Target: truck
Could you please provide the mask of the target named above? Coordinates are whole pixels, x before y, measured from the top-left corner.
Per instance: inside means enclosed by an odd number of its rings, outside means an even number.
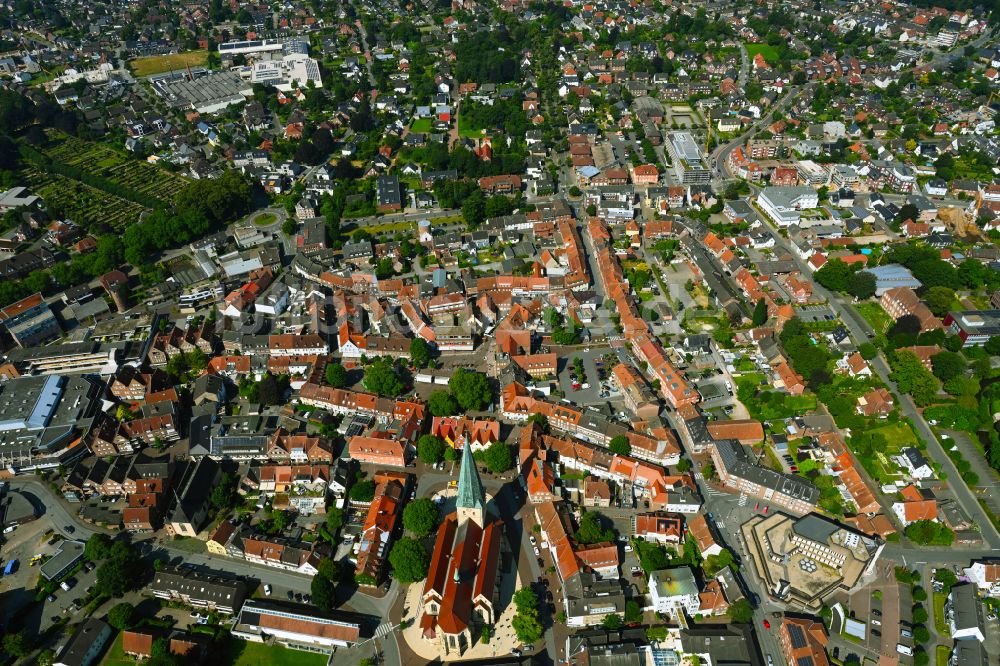
[[[17,570],[18,560],[16,559],[11,559],[6,565],[3,572],[3,576],[7,576],[12,574]]]

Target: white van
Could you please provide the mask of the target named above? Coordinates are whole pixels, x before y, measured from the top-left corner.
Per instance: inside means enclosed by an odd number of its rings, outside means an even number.
[[[901,644],[897,644],[896,649],[898,653],[903,654],[908,656],[912,656],[913,652],[912,648],[908,646]]]

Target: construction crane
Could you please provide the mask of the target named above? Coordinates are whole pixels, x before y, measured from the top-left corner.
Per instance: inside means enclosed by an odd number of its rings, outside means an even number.
[[[986,103],[979,108],[978,113],[980,117],[986,116],[991,113],[991,106],[992,102],[995,97],[1000,99],[1000,93],[993,91],[990,95]]]

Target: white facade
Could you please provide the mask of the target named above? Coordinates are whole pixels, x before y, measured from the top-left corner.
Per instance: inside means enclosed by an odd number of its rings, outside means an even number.
[[[800,222],[802,210],[818,207],[818,193],[810,187],[804,186],[790,186],[788,187],[766,187],[758,196],[757,203],[766,215],[779,226],[786,227]]]
[[[649,582],[650,597],[654,611],[672,615],[682,611],[691,617],[698,613],[701,606],[697,584],[689,568],[676,568],[664,570],[655,571],[650,575]]]

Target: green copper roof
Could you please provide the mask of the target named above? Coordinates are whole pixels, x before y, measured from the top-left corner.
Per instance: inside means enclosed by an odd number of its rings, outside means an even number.
[[[462,508],[483,510],[485,503],[485,493],[472,452],[467,441],[464,446],[457,489],[457,507]]]

